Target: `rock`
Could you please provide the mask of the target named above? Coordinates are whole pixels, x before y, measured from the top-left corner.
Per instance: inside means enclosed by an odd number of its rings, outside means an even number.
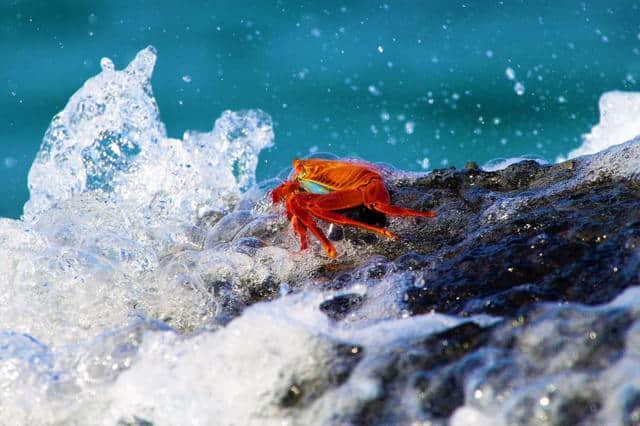
[[[365,356],[344,385],[351,388],[349,408],[329,418],[328,422],[359,424],[423,421],[463,423],[494,417],[504,424],[634,423],[638,418],[640,394],[637,365],[640,360],[639,332],[640,296],[636,287],[640,273],[640,183],[636,174],[640,167],[640,138],[595,155],[547,166],[528,160],[489,173],[470,163],[462,170],[446,169],[415,179],[393,177],[387,180],[393,203],[420,210],[436,209],[437,219],[386,218],[387,225],[402,237],[398,240],[385,240],[349,226],[330,232],[340,255],[337,261],[323,260],[300,265],[293,276],[312,275],[312,280],[294,281],[293,290],[312,287],[329,295],[317,307],[334,323],[356,324],[360,321],[391,320],[434,312],[473,318],[489,315],[501,318],[497,324],[464,323],[443,332],[401,340],[386,347],[363,345]],[[264,242],[283,245],[297,251],[297,243],[286,226]],[[385,219],[359,209],[347,214],[384,226]],[[375,390],[358,395],[363,375],[376,382]],[[282,399],[283,406],[294,405],[299,391],[293,388]],[[325,256],[314,243],[305,256]]]

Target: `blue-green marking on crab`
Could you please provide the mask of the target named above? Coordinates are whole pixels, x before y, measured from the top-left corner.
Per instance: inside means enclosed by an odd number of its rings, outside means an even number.
[[[299,181],[304,190],[310,193],[317,194],[327,194],[333,191],[326,186],[318,183],[306,180],[301,179]]]

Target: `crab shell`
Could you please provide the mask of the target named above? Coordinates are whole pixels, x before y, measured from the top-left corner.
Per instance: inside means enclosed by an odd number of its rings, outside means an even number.
[[[373,165],[365,162],[346,160],[330,160],[309,158],[304,160],[293,160],[294,172],[290,179],[273,190],[271,195],[274,203],[284,203],[294,230],[300,239],[301,251],[308,247],[307,229],[317,237],[330,258],[335,258],[337,253],[335,248],[316,224],[315,219],[320,219],[331,223],[354,226],[371,231],[390,238],[398,238],[395,234],[387,229],[349,218],[338,212],[342,210],[362,206],[387,215],[400,216],[435,217],[435,211],[418,211],[397,206],[391,204],[389,195],[379,170]]]

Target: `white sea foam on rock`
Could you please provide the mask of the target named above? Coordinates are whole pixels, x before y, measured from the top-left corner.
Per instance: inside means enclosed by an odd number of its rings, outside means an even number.
[[[583,142],[581,146],[569,152],[566,158],[561,156],[557,160],[558,162],[584,155],[597,153],[611,146],[631,140],[640,134],[640,100],[640,92],[611,91],[601,95],[599,102],[600,119],[598,124],[592,128],[590,133],[583,135]]]
[[[185,340],[172,333],[155,332],[145,337],[134,366],[120,376],[109,391],[112,399],[111,420],[138,417],[156,422],[160,425],[178,424],[187,418],[192,425],[207,425],[214,419],[219,424],[341,424],[370,401],[379,396],[382,389],[377,372],[384,351],[394,342],[417,339],[457,325],[468,320],[435,314],[383,322],[360,329],[333,325],[317,306],[322,297],[318,292],[282,297],[275,302],[254,304],[225,328],[215,333],[207,333]],[[340,363],[349,363],[349,358],[359,362],[345,383],[336,382],[333,376]],[[286,398],[307,398],[304,410],[287,408]],[[492,323],[494,319],[480,317],[471,319],[485,325]]]

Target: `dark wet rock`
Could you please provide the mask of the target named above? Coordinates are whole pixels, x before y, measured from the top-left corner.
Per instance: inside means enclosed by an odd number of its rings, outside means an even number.
[[[330,224],[329,230],[327,234],[328,239],[331,241],[339,241],[343,239],[344,234],[341,226],[336,225],[332,224],[331,226]]]
[[[451,329],[411,342],[389,347],[385,352],[384,360],[379,367],[379,378],[382,382],[382,391],[377,398],[364,405],[358,414],[356,424],[399,424],[407,421],[402,412],[396,409],[401,404],[407,390],[417,396],[423,416],[431,420],[446,418],[458,407],[464,403],[464,374],[472,363],[465,357],[485,343],[489,336],[489,330],[472,323],[465,323]]]
[[[280,407],[287,409],[301,409],[307,406],[320,397],[327,391],[343,384],[349,377],[353,369],[358,363],[363,355],[363,351],[361,347],[354,345],[339,344],[334,342],[332,348],[333,356],[330,361],[324,367],[322,374],[311,379],[301,379],[297,380],[293,377],[293,382],[285,389],[284,394],[279,400]]]
[[[244,226],[252,220],[251,212],[246,210],[238,210],[223,217],[214,225],[208,234],[205,243],[205,247],[208,247],[218,242],[230,242],[240,230]]]
[[[234,248],[237,252],[245,254],[251,256],[255,255],[256,251],[260,248],[265,246],[265,242],[257,238],[249,237],[238,238],[234,243]]]
[[[465,168],[471,170],[478,170],[480,169],[479,165],[475,162],[474,161],[470,161],[465,164]]]
[[[332,319],[336,320],[340,320],[347,316],[350,312],[360,306],[363,301],[363,296],[358,294],[341,294],[343,295],[338,295],[320,304],[319,309]]]
[[[143,418],[135,416],[130,417],[132,418],[126,419],[120,419],[117,424],[117,426],[152,426],[155,424],[154,423]]]

